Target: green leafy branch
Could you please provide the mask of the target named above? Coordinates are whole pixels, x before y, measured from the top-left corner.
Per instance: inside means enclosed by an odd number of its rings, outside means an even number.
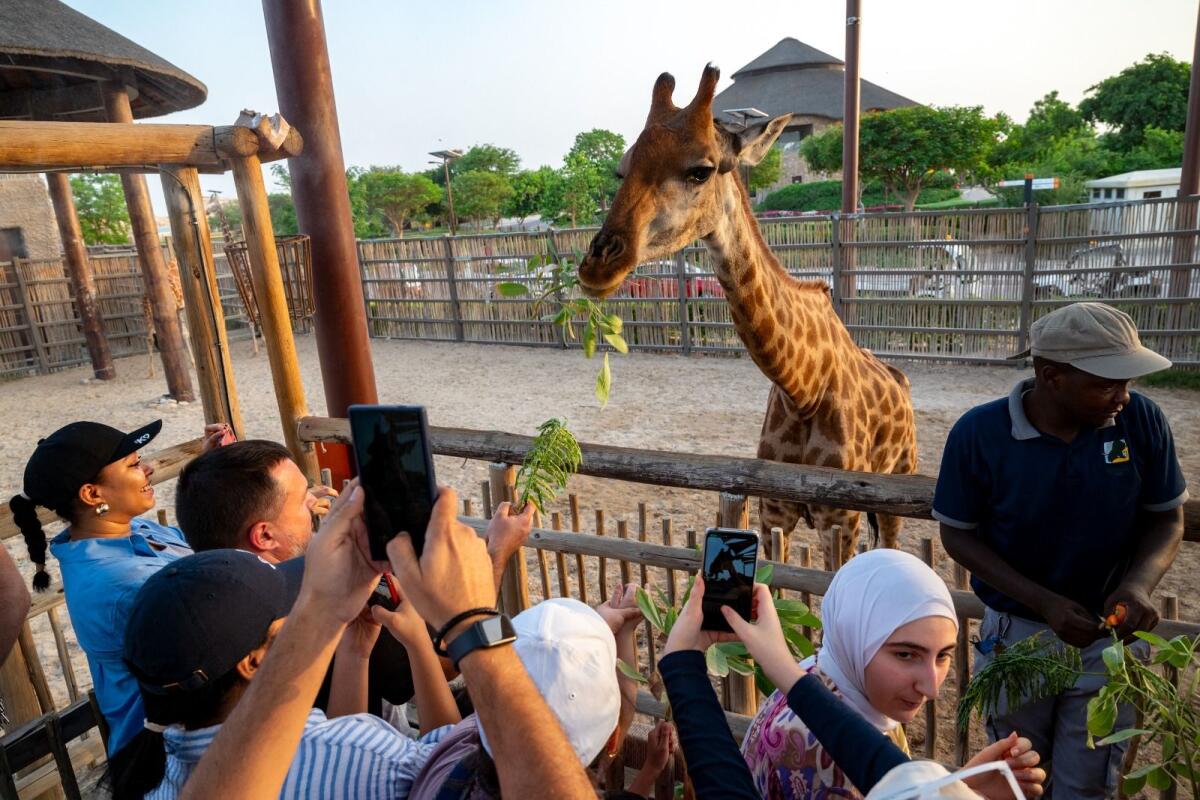
[[[753,676],[757,686],[765,695],[770,695],[776,688],[752,659],[746,647],[741,642],[722,642],[711,645],[704,654],[709,675],[726,678],[731,672],[745,676]],[[821,628],[820,621],[803,602],[775,597],[774,604],[790,653],[798,660],[811,656],[815,651],[813,644],[803,633],[802,628]],[[657,635],[664,639],[668,637],[691,593],[695,580],[692,575],[678,606],[671,605],[663,591],[655,586],[651,592],[639,586],[636,593],[636,601],[643,615]],[[657,699],[663,701],[661,681],[656,672],[646,677],[635,666],[619,661],[618,668],[626,677],[648,686]],[[756,573],[754,582],[769,584],[773,576],[773,564],[761,564]]]
[[[496,291],[503,297],[532,296],[535,313],[550,301],[557,303],[558,311],[543,318],[562,328],[565,338],[580,341],[586,358],[593,358],[601,341],[605,342],[614,350],[622,354],[628,354],[628,346],[622,335],[623,321],[618,315],[606,313],[604,303],[583,295],[578,275],[578,255],[549,262],[538,255],[527,263],[528,275],[532,276],[528,282],[506,281],[496,284]],[[608,352],[604,352],[602,365],[595,381],[594,392],[603,409],[611,394],[612,378]],[[501,266],[499,272],[513,272],[513,267]],[[579,336],[575,330],[579,325]]]
[[[1040,633],[1007,646],[997,644],[994,659],[974,675],[961,696],[957,711],[957,723],[959,730],[964,732],[968,729],[973,711],[986,718],[998,712],[1002,700],[1006,700],[1010,710],[1015,710],[1019,704],[1029,703],[1061,693],[1075,684],[1082,672],[1080,651],[1076,648],[1051,642]]]
[[[561,418],[551,418],[540,425],[532,446],[526,453],[515,480],[520,507],[532,502],[539,513],[544,514],[546,507],[565,489],[570,476],[576,473],[582,462],[582,455],[579,443]]]

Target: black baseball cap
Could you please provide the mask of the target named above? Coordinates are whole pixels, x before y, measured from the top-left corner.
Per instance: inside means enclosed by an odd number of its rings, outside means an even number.
[[[274,566],[253,553],[223,548],[181,558],[153,574],[139,590],[125,633],[124,659],[147,699],[157,696],[169,696],[200,690],[229,672],[249,653],[262,644],[272,623],[288,614],[298,594],[303,573],[303,560],[297,559]]]
[[[39,441],[37,447],[27,463],[24,475],[24,494],[35,503],[52,508],[58,508],[72,499],[82,485],[94,480],[104,467],[125,457],[149,443],[161,431],[162,421],[157,420],[131,432],[126,433],[107,425],[89,421],[81,421],[70,423]]]

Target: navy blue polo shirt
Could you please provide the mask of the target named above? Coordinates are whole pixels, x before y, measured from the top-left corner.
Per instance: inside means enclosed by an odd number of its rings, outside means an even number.
[[[1156,403],[1135,392],[1111,425],[1081,432],[1070,444],[1037,431],[1026,416],[1021,397],[1033,388],[1033,378],[1018,383],[1009,397],[973,408],[955,424],[946,442],[933,503],[933,517],[951,527],[976,531],[1001,558],[1028,578],[1100,615],[1104,601],[1125,576],[1138,536],[1138,510],[1167,511],[1184,503],[1188,496],[1168,422]],[[995,610],[1037,620],[1037,614],[973,576],[972,587],[985,604]]]

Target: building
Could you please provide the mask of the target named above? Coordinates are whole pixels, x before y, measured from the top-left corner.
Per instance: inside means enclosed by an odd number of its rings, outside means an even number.
[[[1091,202],[1110,202],[1122,200],[1135,200],[1174,197],[1178,195],[1181,176],[1181,167],[1175,168],[1133,171],[1085,182]]]
[[[843,120],[844,61],[790,37],[784,39],[731,75],[734,83],[714,97],[713,109],[718,119],[734,123],[742,121],[737,116],[724,113],[731,109],[756,108],[772,116],[791,112],[794,118],[777,142],[783,151],[781,180],[773,188],[796,182],[834,178],[841,175],[814,174],[799,154],[799,143],[805,138]],[[863,79],[860,86],[860,105],[862,113],[918,105],[914,101]]]
[[[46,185],[40,175],[27,173],[0,174],[0,262],[7,262],[15,258],[49,259],[58,257],[60,252],[59,233]]]

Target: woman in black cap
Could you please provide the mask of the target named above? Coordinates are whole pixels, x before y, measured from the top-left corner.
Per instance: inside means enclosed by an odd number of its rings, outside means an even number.
[[[21,530],[36,570],[33,587],[44,591],[51,581],[45,567],[47,540],[37,513],[38,505],[52,510],[69,525],[48,545],[60,564],[69,614],[80,645],[87,655],[97,698],[110,728],[109,753],[116,752],[141,729],[143,713],[136,683],[122,661],[124,630],[135,595],[144,581],[165,564],[192,552],[180,531],[139,516],[154,508],[153,469],[137,452],[158,434],[163,424],[159,420],[129,433],[99,423],[82,421],[67,425],[41,440],[25,467],[23,492],[10,500],[14,521]],[[215,448],[233,438],[227,425],[206,426],[204,449]]]

